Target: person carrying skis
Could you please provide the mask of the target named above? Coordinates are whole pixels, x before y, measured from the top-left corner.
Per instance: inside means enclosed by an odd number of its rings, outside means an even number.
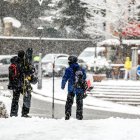
[[[27,56],[23,50],[21,50],[18,52],[18,56],[13,57],[11,60],[11,65],[9,67],[9,82],[8,89],[13,90],[13,97],[11,105],[11,109],[10,116],[18,116],[18,105],[20,94],[23,94],[23,100],[22,113],[22,117],[29,117],[28,114],[30,109],[31,99],[31,89],[32,91],[31,83],[34,84],[38,83],[37,82],[37,78],[34,76],[35,70],[31,63],[28,61],[26,60],[30,59],[25,57]],[[28,51],[32,51],[31,47],[30,49],[29,47]],[[27,54],[27,51],[26,52]]]
[[[84,69],[79,66],[77,57],[72,55],[68,57],[68,60],[69,66],[70,67],[66,68],[64,76],[62,77],[61,88],[64,89],[67,82],[68,80],[68,91],[67,100],[65,106],[65,120],[69,120],[70,116],[71,116],[71,112],[74,99],[75,95],[76,97],[76,106],[77,104],[76,113],[76,117],[78,120],[82,120],[83,118],[83,100],[85,91],[87,87],[86,80],[85,82],[86,77],[86,73]]]

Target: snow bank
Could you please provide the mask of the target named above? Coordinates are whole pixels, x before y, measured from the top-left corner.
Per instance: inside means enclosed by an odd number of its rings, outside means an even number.
[[[10,90],[4,90],[4,89],[1,85],[0,87],[0,118],[5,118],[10,117],[11,104],[12,100],[12,92],[11,94]],[[18,115],[21,116],[21,108],[19,104]]]
[[[8,118],[10,115],[10,109],[11,103],[11,99],[3,96],[0,96],[0,118]]]
[[[15,117],[17,118],[13,117],[12,118],[4,119],[0,119],[0,139],[3,140],[139,140],[140,136],[140,120],[138,119],[127,119],[113,118],[97,120],[82,120],[82,121],[74,119],[73,118],[69,120],[60,119],[54,120],[56,119],[51,119],[35,118],[37,117],[26,119],[28,118]]]
[[[0,118],[6,118],[10,116],[11,101],[11,94],[9,90],[4,90],[1,88],[3,90],[0,90]]]

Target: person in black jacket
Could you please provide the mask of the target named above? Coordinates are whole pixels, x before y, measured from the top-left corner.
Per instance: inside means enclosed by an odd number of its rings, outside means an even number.
[[[10,65],[9,70],[9,83],[8,88],[12,90],[13,90],[13,97],[12,101],[11,108],[10,116],[18,116],[18,105],[20,94],[23,94],[23,100],[22,113],[22,117],[29,117],[28,113],[29,113],[31,102],[31,89],[32,91],[31,83],[36,84],[37,82],[37,78],[34,76],[35,70],[31,63],[28,63],[26,60],[25,56],[25,52],[22,50],[18,52],[18,56],[13,57],[11,60],[12,69]]]

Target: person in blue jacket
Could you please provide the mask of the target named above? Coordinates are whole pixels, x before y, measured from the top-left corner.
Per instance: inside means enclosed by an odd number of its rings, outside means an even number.
[[[61,88],[64,89],[67,82],[68,80],[68,91],[67,100],[65,106],[65,120],[69,120],[70,116],[71,116],[71,112],[74,99],[75,95],[76,97],[76,106],[77,104],[76,113],[76,117],[78,120],[82,120],[83,118],[83,98],[85,90],[84,88],[79,87],[75,87],[75,72],[80,69],[81,69],[81,70],[83,74],[83,79],[85,80],[86,78],[86,74],[84,69],[79,66],[77,57],[72,55],[68,57],[68,60],[69,66],[70,67],[66,68],[65,73],[62,78]]]

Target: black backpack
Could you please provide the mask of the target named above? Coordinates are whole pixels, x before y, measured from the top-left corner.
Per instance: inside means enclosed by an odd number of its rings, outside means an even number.
[[[74,70],[75,79],[74,80],[74,87],[76,88],[80,88],[84,90],[85,90],[89,87],[87,87],[87,83],[85,79],[84,80],[84,75],[81,67],[80,67],[76,70]]]

